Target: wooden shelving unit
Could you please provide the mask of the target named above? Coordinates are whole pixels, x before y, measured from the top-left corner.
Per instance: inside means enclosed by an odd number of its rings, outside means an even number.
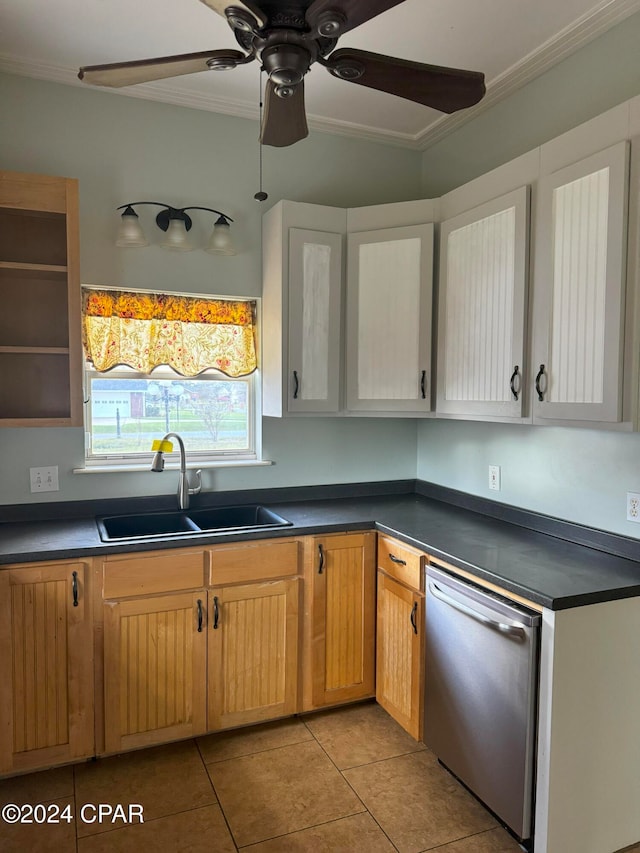
[[[78,212],[78,182],[72,179],[0,171],[0,353],[0,426],[77,426],[81,424],[81,358]]]

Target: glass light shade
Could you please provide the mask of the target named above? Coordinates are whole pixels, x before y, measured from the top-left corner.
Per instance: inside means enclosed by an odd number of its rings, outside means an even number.
[[[183,251],[190,251],[194,249],[188,238],[184,219],[174,218],[170,218],[168,228],[163,239],[159,244],[162,248]]]
[[[144,247],[149,245],[139,222],[139,218],[135,212],[131,210],[131,212],[126,211],[122,214],[119,228],[116,240],[116,246],[121,247]]]
[[[218,220],[214,226],[212,234],[208,245],[205,250],[209,253],[213,254],[228,255],[235,255],[236,253],[232,240],[229,222]]]

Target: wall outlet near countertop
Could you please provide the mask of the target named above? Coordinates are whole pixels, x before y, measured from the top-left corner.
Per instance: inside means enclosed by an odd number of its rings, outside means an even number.
[[[635,493],[629,492],[627,495],[627,512],[626,517],[628,521],[640,522],[640,493]]]
[[[500,466],[490,465],[489,468],[489,489],[499,491],[501,487],[500,479],[500,475],[501,471]]]
[[[32,493],[36,492],[55,491],[59,491],[58,470],[58,466],[48,466],[50,467],[30,468],[30,489]]]

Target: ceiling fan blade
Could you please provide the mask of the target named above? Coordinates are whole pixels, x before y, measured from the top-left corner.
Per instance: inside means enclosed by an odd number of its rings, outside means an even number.
[[[258,3],[247,0],[240,2],[240,0],[201,0],[201,2],[225,18],[225,10],[230,7],[238,8],[248,12],[256,18],[260,27],[264,27],[267,22],[267,17],[259,7]]]
[[[261,144],[277,147],[285,147],[293,144],[308,136],[308,129],[305,112],[304,89],[304,81],[300,82],[295,89],[294,94],[287,98],[280,98],[275,91],[275,85],[269,80],[267,84],[265,93],[264,114],[260,137]]]
[[[485,95],[484,75],[479,72],[429,65],[354,49],[345,48],[335,51],[325,60],[320,60],[335,77],[385,92],[449,113],[474,105]]]
[[[327,12],[340,12],[346,19],[345,23],[334,34],[340,35],[359,26],[369,20],[403,2],[405,0],[314,0],[307,10],[305,17],[308,25],[313,29],[318,25],[320,17]]]
[[[82,67],[79,71],[78,77],[86,83],[99,86],[120,87],[204,71],[212,70],[211,62],[219,68],[227,68],[250,61],[253,57],[236,50],[222,49],[167,57]]]

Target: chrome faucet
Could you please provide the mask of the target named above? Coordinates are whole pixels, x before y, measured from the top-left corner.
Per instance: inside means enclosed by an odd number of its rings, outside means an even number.
[[[172,437],[176,439],[179,445],[180,457],[180,473],[177,494],[179,508],[183,510],[187,509],[189,505],[189,496],[197,494],[201,491],[201,469],[195,470],[196,483],[196,487],[190,487],[186,469],[186,454],[184,444],[182,439],[177,433],[171,432],[166,434],[160,442],[160,448],[162,448],[163,443]],[[163,456],[164,450],[160,449],[155,454],[152,462],[151,471],[156,472],[162,472],[164,469],[165,461]]]

